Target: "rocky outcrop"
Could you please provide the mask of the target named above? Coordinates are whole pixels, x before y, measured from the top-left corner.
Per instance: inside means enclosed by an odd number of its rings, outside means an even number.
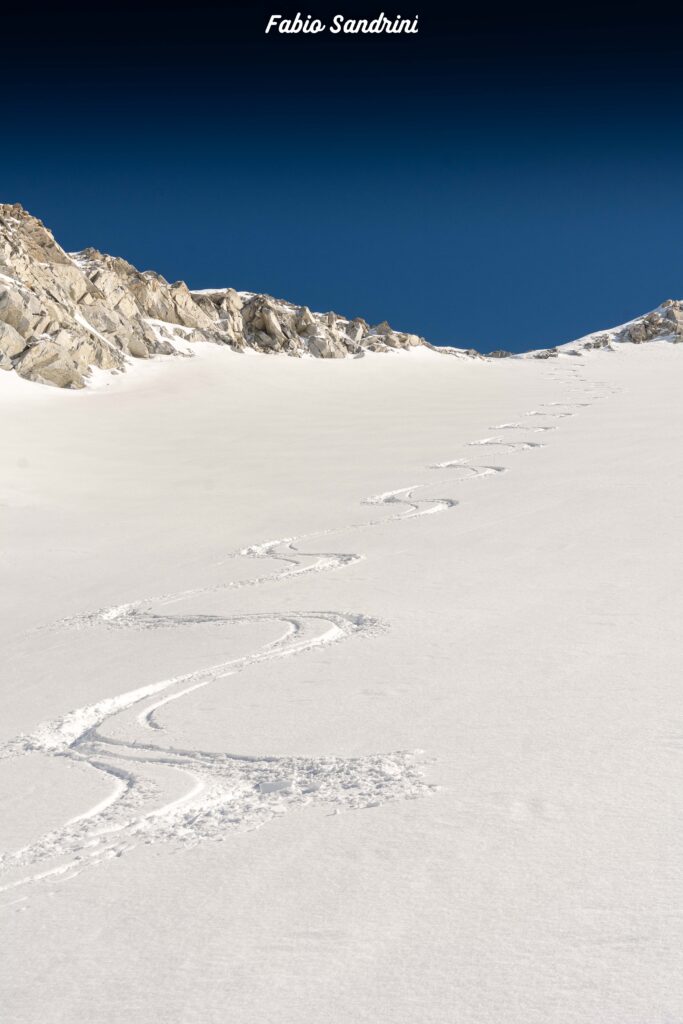
[[[125,260],[89,248],[77,253],[65,253],[45,226],[18,205],[0,205],[0,368],[37,382],[64,388],[82,388],[94,369],[124,370],[131,360],[158,356],[189,356],[198,344],[223,344],[237,351],[252,349],[265,354],[334,359],[422,346],[442,355],[464,359],[521,358],[501,349],[483,356],[473,348],[434,347],[417,335],[396,331],[386,322],[372,326],[361,318],[348,319],[333,312],[314,313],[309,308],[261,294],[222,289],[191,291],[183,281],[169,283],[159,273],[138,270]],[[618,343],[640,344],[656,340],[683,341],[683,302],[669,300],[653,311],[613,330],[589,335],[571,344],[528,353],[529,358],[548,359],[595,349],[611,349]]]
[[[590,340],[583,343],[583,350],[596,349],[601,349],[614,350],[610,342],[610,338],[608,334],[601,334],[594,337]]]
[[[583,350],[598,349],[612,350],[615,344],[629,343],[638,345],[658,340],[676,343],[683,341],[683,302],[676,300],[668,300],[655,310],[628,323],[614,329],[593,334],[577,342]]]
[[[683,302],[676,300],[667,300],[655,310],[617,327],[587,335],[575,341],[556,347],[534,351],[524,354],[522,358],[546,359],[558,356],[579,356],[586,352],[598,350],[609,352],[614,351],[616,346],[623,344],[641,344],[657,341],[676,343],[683,341]]]
[[[82,388],[93,368],[124,370],[130,359],[145,359],[155,355],[189,355],[197,343],[225,344],[238,351],[250,348],[265,353],[332,358],[410,348],[424,344],[423,339],[411,334],[394,331],[386,322],[373,327],[361,319],[349,320],[334,313],[314,314],[307,308],[258,294],[238,293],[231,288],[193,292],[181,281],[170,283],[153,271],[139,272],[132,264],[89,248],[77,253],[65,253],[45,226],[18,205],[0,205],[0,369],[11,370],[30,380],[65,388]]]
[[[148,354],[149,350],[165,351],[146,322],[143,310],[134,304],[112,305],[104,291],[91,281],[83,266],[60,248],[49,231],[20,206],[0,206],[0,349],[3,359],[2,366],[28,379],[60,387],[81,388],[94,366],[107,370],[124,368],[127,356]]]

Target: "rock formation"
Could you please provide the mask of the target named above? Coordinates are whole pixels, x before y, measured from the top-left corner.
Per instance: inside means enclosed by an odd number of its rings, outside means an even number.
[[[126,261],[89,248],[77,253],[65,253],[45,226],[18,205],[0,205],[0,368],[37,382],[65,388],[82,388],[93,368],[123,371],[132,359],[145,359],[155,355],[191,355],[195,343],[212,343],[273,354],[335,358],[423,346],[442,355],[464,358],[521,358],[499,349],[484,357],[474,349],[433,346],[417,335],[395,331],[385,322],[371,327],[363,318],[347,319],[334,313],[313,313],[310,309],[265,295],[225,289],[191,291],[182,280],[171,284],[154,271],[141,272]],[[683,341],[683,303],[669,299],[654,311],[610,331],[593,334],[568,345],[528,353],[532,358],[547,359],[588,349],[611,349],[616,342]]]
[[[236,350],[253,349],[266,353],[332,358],[409,348],[425,344],[418,336],[394,331],[386,322],[373,327],[360,318],[349,320],[334,313],[318,314],[299,306],[260,294],[238,293],[231,288],[193,292],[181,281],[170,284],[154,271],[141,272],[126,261],[91,249],[66,254],[43,224],[18,205],[0,205],[0,367],[33,381],[68,388],[82,388],[93,367],[122,371],[130,359],[164,355],[191,354],[191,344],[203,342],[227,345]]]
[[[655,310],[611,330],[599,332],[589,335],[575,343],[582,350],[599,349],[613,350],[614,344],[626,343],[639,344],[659,340],[677,343],[683,341],[683,302],[676,300],[668,300]]]

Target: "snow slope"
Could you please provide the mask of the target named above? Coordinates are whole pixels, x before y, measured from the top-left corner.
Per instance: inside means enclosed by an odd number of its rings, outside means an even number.
[[[676,631],[682,610],[678,443],[681,432],[681,349],[657,341],[542,360],[445,360],[426,349],[358,360],[260,360],[206,345],[193,360],[145,361],[124,377],[100,376],[81,393],[36,387],[12,374],[0,374],[0,506],[3,577],[0,629],[4,658],[0,735],[1,907],[0,1003],[11,1024],[273,1022],[469,1024],[669,1024],[683,1017],[680,950],[681,657]]]

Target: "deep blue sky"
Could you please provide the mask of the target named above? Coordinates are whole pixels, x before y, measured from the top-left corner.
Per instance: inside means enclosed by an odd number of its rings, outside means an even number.
[[[418,37],[266,37],[262,31],[270,12],[295,13],[297,7],[254,5],[247,8],[120,4],[109,7],[27,8],[3,16],[3,130],[0,199],[19,202],[49,225],[66,248],[98,247],[196,287],[227,285],[271,294],[420,333],[435,342],[517,350],[560,342],[646,311],[667,297],[683,297],[683,29],[649,4],[646,15],[600,13],[598,8],[546,12],[541,20],[522,9],[445,17],[425,7],[386,6],[386,13],[421,17]],[[303,12],[374,17],[381,8],[340,5],[332,11],[298,6]]]

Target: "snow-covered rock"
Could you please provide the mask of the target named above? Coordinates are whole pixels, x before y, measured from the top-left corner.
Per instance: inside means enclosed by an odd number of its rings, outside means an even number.
[[[618,326],[586,335],[574,341],[549,349],[535,351],[525,354],[534,358],[546,358],[557,355],[577,354],[586,351],[600,349],[612,350],[615,345],[627,343],[641,344],[653,341],[676,343],[683,341],[683,302],[669,299],[654,310]]]

